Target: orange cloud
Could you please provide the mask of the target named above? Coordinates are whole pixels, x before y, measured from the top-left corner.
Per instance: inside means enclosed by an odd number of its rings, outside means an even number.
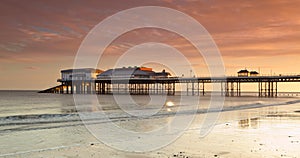
[[[18,74],[25,69],[35,69],[27,65],[38,65],[36,70],[39,71],[47,69],[50,75],[44,80],[55,81],[56,77],[50,78],[59,74],[59,69],[66,67],[71,67],[78,48],[81,42],[90,30],[103,19],[119,11],[130,8],[140,6],[164,6],[179,10],[191,16],[201,23],[211,34],[221,52],[228,67],[233,68],[243,67],[246,65],[258,65],[264,67],[275,67],[280,71],[287,71],[286,68],[281,68],[277,65],[280,64],[284,67],[288,67],[289,71],[299,71],[299,62],[300,58],[299,54],[300,30],[300,10],[299,12],[300,1],[284,1],[280,0],[264,1],[255,0],[251,1],[243,1],[239,0],[227,1],[197,1],[193,0],[183,1],[179,0],[151,1],[129,0],[122,4],[118,1],[75,1],[71,3],[67,0],[57,1],[19,1],[3,0],[0,5],[1,23],[0,28],[1,32],[0,43],[0,65],[3,71],[13,71],[9,68],[14,68],[14,73]],[[146,29],[144,30],[136,30],[122,36],[114,41],[111,46],[107,48],[105,56],[112,61],[118,56],[135,45],[145,42],[162,42],[173,46],[182,52],[192,60],[197,60],[199,63],[198,67],[204,67],[203,60],[199,57],[197,51],[188,41],[173,33],[158,29]],[[37,81],[38,76],[27,76],[29,82]],[[109,68],[110,61],[103,61],[102,67]],[[289,67],[286,63],[293,60],[293,67]],[[183,23],[178,25],[186,27]],[[0,89],[5,85],[0,85]],[[268,62],[273,60],[277,62]],[[293,55],[293,59],[289,58]]]

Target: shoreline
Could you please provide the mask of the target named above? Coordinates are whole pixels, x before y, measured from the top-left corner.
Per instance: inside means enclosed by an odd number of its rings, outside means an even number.
[[[184,158],[188,157],[192,158],[209,157],[275,157],[298,157],[300,154],[297,150],[300,145],[300,137],[299,132],[294,134],[288,133],[271,134],[275,130],[283,129],[276,127],[287,123],[292,126],[300,123],[299,118],[292,123],[288,117],[287,118],[278,120],[268,120],[261,117],[258,121],[262,127],[236,127],[239,125],[239,121],[235,121],[219,124],[215,126],[213,131],[210,134],[203,138],[199,138],[198,133],[196,128],[193,128],[186,131],[184,135],[168,146],[155,151],[140,153],[134,153],[119,151],[111,148],[97,141],[93,141],[82,144],[74,144],[67,146],[61,146],[49,148],[28,151],[17,153],[11,153],[0,155],[0,157],[78,157],[106,157],[135,158],[142,157],[146,158],[155,157],[177,157]],[[261,134],[265,135],[270,134],[266,139]],[[285,145],[280,145],[280,143],[285,143]],[[282,131],[285,131],[292,127],[289,128]],[[287,147],[283,147],[287,144]]]
[[[263,155],[276,157],[281,154],[287,155],[285,152],[291,153],[292,156],[300,152],[290,150],[299,148],[297,143],[300,133],[294,133],[293,137],[289,137],[281,133],[288,134],[299,129],[300,119],[299,115],[300,105],[300,98],[296,97],[283,98],[229,97],[225,98],[223,109],[219,114],[218,120],[205,138],[199,133],[204,129],[203,122],[208,115],[215,115],[218,110],[210,109],[208,112],[211,96],[200,97],[200,105],[194,110],[190,100],[194,96],[186,96],[187,102],[181,102],[180,97],[176,96],[167,96],[165,101],[173,103],[164,106],[156,104],[149,104],[150,98],[145,96],[131,96],[140,106],[134,106],[129,104],[124,107],[120,107],[114,101],[114,96],[108,95],[104,95],[98,96],[99,102],[105,113],[117,126],[131,131],[142,132],[147,132],[160,128],[169,124],[174,118],[175,114],[180,107],[182,111],[175,117],[189,117],[196,113],[194,120],[187,130],[182,129],[183,135],[168,145],[155,151],[143,153],[136,153],[124,152],[113,149],[98,141],[86,128],[78,115],[77,110],[95,114],[95,118],[86,122],[104,125],[107,123],[95,110],[93,106],[82,104],[75,106],[72,95],[64,95],[40,94],[33,92],[19,92],[15,93],[7,92],[3,92],[0,98],[2,102],[0,117],[0,157],[122,157],[175,157],[216,157],[262,157],[255,155],[253,151],[259,154]],[[141,112],[150,112],[154,110],[162,108],[157,114],[152,117],[139,119],[131,116],[121,108],[131,109],[132,108]],[[265,142],[256,143],[260,140],[267,141],[263,138],[274,135],[274,138],[267,139],[275,142],[272,144],[277,144],[280,151],[273,151],[276,155],[267,152],[263,153],[255,147],[259,147],[264,144],[262,149],[269,149],[271,145]],[[285,146],[281,147],[280,142],[276,142],[276,134],[282,136],[281,142],[291,139]],[[130,145],[130,140],[120,140]],[[291,141],[293,141],[291,148],[284,148],[288,145],[291,145]],[[246,156],[239,156],[245,152]],[[246,143],[242,142],[245,140],[249,141]]]
[[[221,112],[217,123],[210,133],[202,139],[199,134],[201,122],[207,113],[203,113],[197,114],[194,121],[188,130],[184,131],[184,134],[171,144],[165,147],[155,151],[144,153],[131,153],[119,151],[111,148],[98,141],[82,126],[66,127],[68,126],[52,129],[42,129],[16,132],[1,141],[13,139],[17,141],[29,139],[31,134],[39,137],[52,136],[56,133],[64,131],[66,132],[52,138],[51,137],[39,143],[38,149],[28,147],[29,150],[14,152],[3,153],[0,157],[119,157],[123,158],[132,157],[197,157],[260,157],[264,156],[271,157],[295,157],[300,156],[300,154],[296,149],[300,149],[300,131],[297,132],[300,126],[300,113],[296,111],[300,110],[300,102],[295,102],[294,104],[288,105],[267,106],[258,108],[242,109]],[[149,119],[150,123],[156,119]],[[51,141],[50,138],[59,142]],[[161,121],[162,117],[157,119]],[[274,144],[276,148],[273,148]]]

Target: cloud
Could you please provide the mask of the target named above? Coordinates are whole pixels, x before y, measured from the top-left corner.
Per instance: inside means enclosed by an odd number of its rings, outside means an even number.
[[[15,42],[9,42],[5,44],[0,44],[0,49],[10,52],[18,52],[22,51],[27,44],[22,42],[17,43]]]
[[[43,42],[49,40],[64,40],[71,39],[71,38],[66,36],[60,35],[60,34],[53,31],[54,32],[42,31],[37,31],[25,29],[18,29],[22,32],[30,36],[27,37],[32,41],[30,42]]]
[[[120,10],[141,5],[145,5],[148,3],[135,1],[130,1],[125,5],[118,5],[115,1],[102,3],[98,2],[90,2],[78,1],[71,4],[66,1],[56,2],[37,3],[24,2],[4,1],[2,7],[0,7],[2,13],[8,17],[2,17],[3,24],[0,28],[5,35],[0,39],[2,54],[8,52],[19,52],[21,51],[29,56],[35,56],[34,51],[44,55],[51,56],[57,54],[69,56],[73,54],[79,46],[84,37],[92,27],[104,18]],[[299,38],[299,13],[297,8],[298,2],[277,1],[277,0],[271,2],[251,1],[240,3],[237,1],[228,2],[218,1],[179,1],[154,1],[150,3],[173,8],[184,12],[192,16],[205,26],[213,36],[222,51],[223,49],[226,56],[227,50],[238,49],[237,45],[243,46],[241,50],[247,49],[251,50],[259,44],[256,43],[265,43],[274,42],[290,38]],[[138,32],[138,36],[132,35],[126,37],[123,41],[114,44],[113,49],[122,50],[135,45],[146,40],[142,37],[145,32]],[[158,40],[158,42],[168,42],[168,38],[173,38],[175,37],[160,30],[150,29],[150,34],[146,36],[149,39]],[[176,41],[174,40],[172,44],[188,51],[194,49],[180,40]],[[252,54],[243,54],[247,56]],[[178,24],[184,26],[185,24]]]
[[[27,70],[39,70],[41,68],[33,66],[32,66],[28,66],[24,68]]]
[[[19,66],[21,70],[36,70],[40,67],[50,67],[47,65],[56,65],[55,68],[71,66],[81,42],[91,29],[103,19],[119,11],[130,8],[140,6],[163,6],[179,10],[193,17],[205,27],[212,36],[220,50],[222,55],[226,61],[231,62],[226,64],[234,68],[243,65],[251,65],[254,60],[257,65],[267,65],[276,67],[279,63],[283,64],[289,62],[291,55],[295,61],[293,67],[288,71],[299,71],[299,62],[300,22],[300,1],[284,1],[280,0],[264,1],[259,0],[247,1],[234,0],[230,1],[200,0],[191,0],[187,1],[179,0],[149,1],[129,0],[124,3],[117,1],[83,1],[79,0],[71,3],[67,0],[57,1],[26,1],[4,0],[0,4],[1,23],[0,28],[1,32],[0,41],[0,66],[11,67],[15,67]],[[164,30],[156,29],[146,29],[144,30],[135,30],[123,35],[112,43],[106,50],[105,56],[110,60],[103,62],[102,66],[109,68],[109,64],[116,58],[127,50],[136,45],[146,42],[159,42],[171,45],[180,51],[186,56],[192,60],[198,60],[202,62],[197,50],[185,39],[173,33]],[[55,76],[58,71],[51,67],[52,71],[51,75]],[[266,62],[272,58],[276,58],[278,62]],[[37,67],[23,65],[39,65]],[[29,81],[34,81],[34,75]],[[184,23],[178,25],[186,27]],[[250,60],[240,60],[245,58]]]

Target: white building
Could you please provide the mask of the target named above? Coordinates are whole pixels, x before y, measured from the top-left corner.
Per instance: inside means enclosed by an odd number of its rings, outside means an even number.
[[[89,80],[96,79],[98,74],[102,73],[103,71],[98,69],[88,68],[83,68],[81,69],[73,69],[61,70],[61,80],[63,81],[80,80]]]
[[[167,78],[172,75],[168,72],[167,73],[164,69],[162,72],[155,72],[151,69],[153,68],[141,67],[127,67],[129,68],[124,67],[122,68],[120,68],[110,69],[98,75],[97,76],[98,79],[102,79],[119,78]]]

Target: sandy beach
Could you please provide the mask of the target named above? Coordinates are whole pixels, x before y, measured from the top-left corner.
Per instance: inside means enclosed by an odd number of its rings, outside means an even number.
[[[204,137],[200,136],[201,124],[207,113],[198,113],[190,127],[182,132],[185,133],[172,143],[160,149],[149,152],[137,153],[120,151],[112,148],[104,144],[89,133],[76,114],[72,113],[58,117],[52,117],[48,118],[43,115],[44,118],[35,118],[31,116],[31,124],[26,123],[26,119],[10,119],[2,122],[0,137],[1,143],[0,149],[1,153],[0,157],[106,157],[137,157],[178,157],[182,158],[193,157],[226,157],[230,158],[235,157],[299,157],[300,139],[300,133],[299,129],[300,125],[300,106],[298,98],[276,98],[272,99],[249,97],[242,98],[248,102],[241,102],[239,98],[228,98],[216,124],[210,132]],[[142,124],[138,128],[149,129],[156,128],[157,124],[167,122],[172,116],[165,115],[157,118],[150,118],[138,121],[130,119],[126,121],[120,119],[115,122],[129,129],[134,129],[138,123]],[[249,104],[254,102],[267,102],[267,104]],[[51,119],[51,123],[45,123],[49,119]],[[129,146],[133,142],[127,141]],[[233,107],[229,106],[235,104]],[[184,115],[179,117],[186,117]]]
[[[0,5],[1,32],[0,41],[0,158],[300,158],[300,0],[254,0],[250,1],[194,0],[125,0],[72,0],[1,0]]]

